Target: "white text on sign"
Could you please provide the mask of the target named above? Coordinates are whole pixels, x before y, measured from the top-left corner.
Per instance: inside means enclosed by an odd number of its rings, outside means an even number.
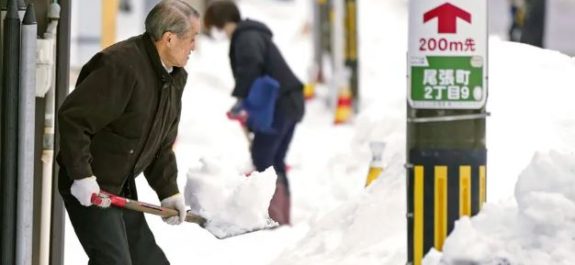
[[[441,100],[446,99],[451,100],[470,99],[469,81],[470,71],[458,69],[457,70],[451,69],[425,69],[424,72],[423,82],[424,88],[424,98],[427,100]]]

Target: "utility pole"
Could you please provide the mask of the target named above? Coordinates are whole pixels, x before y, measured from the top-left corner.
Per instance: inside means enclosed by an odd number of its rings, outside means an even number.
[[[16,220],[17,211],[16,206],[17,195],[16,194],[17,186],[18,164],[18,129],[19,111],[18,107],[19,97],[19,72],[20,50],[20,19],[18,13],[17,0],[13,0],[7,2],[7,12],[3,22],[3,72],[1,102],[2,107],[1,116],[0,148],[1,166],[0,174],[1,200],[0,209],[1,215],[1,221],[0,226],[1,232],[0,265],[11,265],[15,264]]]
[[[349,85],[351,90],[352,106],[355,113],[358,113],[359,109],[359,98],[360,94],[359,87],[358,54],[357,9],[357,0],[345,0],[345,65],[350,73]]]
[[[446,237],[452,230],[455,221],[463,216],[471,216],[478,213],[486,199],[486,162],[485,129],[487,90],[487,1],[457,0],[412,0],[409,7],[409,37],[407,95],[407,183],[408,264],[420,265],[425,254],[433,247],[441,251]]]

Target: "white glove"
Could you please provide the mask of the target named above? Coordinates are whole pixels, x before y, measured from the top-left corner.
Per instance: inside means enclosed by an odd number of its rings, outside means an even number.
[[[178,225],[185,221],[186,215],[187,214],[183,196],[179,193],[176,194],[166,198],[161,201],[161,206],[163,207],[177,210],[180,214],[176,216],[162,218],[164,222],[165,222],[171,225]]]
[[[71,187],[71,194],[78,200],[81,205],[88,207],[92,205],[91,198],[93,194],[100,194],[100,188],[96,180],[95,176],[85,178],[76,180],[75,179]]]

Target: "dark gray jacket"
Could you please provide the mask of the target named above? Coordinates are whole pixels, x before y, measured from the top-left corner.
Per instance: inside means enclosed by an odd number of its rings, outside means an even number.
[[[152,40],[146,33],[118,43],[98,53],[82,68],[75,89],[67,97],[58,112],[58,124],[60,135],[60,150],[57,159],[61,167],[65,169],[68,178],[60,179],[60,191],[68,193],[73,180],[95,175],[101,189],[118,194],[129,177],[134,177],[143,172],[150,185],[162,199],[179,192],[176,180],[177,168],[175,156],[172,150],[172,146],[176,138],[181,108],[181,98],[188,76],[184,69],[175,67],[171,75],[165,70]]]

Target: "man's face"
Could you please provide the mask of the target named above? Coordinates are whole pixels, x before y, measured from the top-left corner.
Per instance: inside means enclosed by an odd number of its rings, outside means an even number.
[[[192,26],[188,31],[181,36],[174,34],[169,40],[167,52],[167,63],[173,66],[179,67],[183,67],[187,64],[190,54],[195,48],[196,42],[196,38],[201,28],[200,21],[198,18],[192,17],[190,20]]]

